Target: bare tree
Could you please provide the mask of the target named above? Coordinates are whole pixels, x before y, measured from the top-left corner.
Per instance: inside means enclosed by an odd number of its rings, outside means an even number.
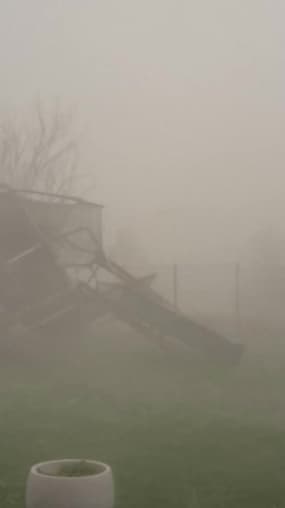
[[[78,177],[78,148],[72,132],[72,118],[70,114],[62,111],[57,104],[52,111],[46,112],[41,104],[37,104],[31,117],[27,123],[11,120],[4,120],[0,126],[0,179],[2,183],[10,185],[17,189],[21,188],[49,192],[70,193]]]

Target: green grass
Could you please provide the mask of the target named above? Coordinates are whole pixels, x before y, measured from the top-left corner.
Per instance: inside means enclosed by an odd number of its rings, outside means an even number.
[[[30,465],[36,462],[60,458],[93,458],[110,464],[114,472],[118,508],[226,508],[281,508],[285,505],[285,408],[283,400],[284,372],[282,363],[277,368],[273,358],[250,356],[239,369],[230,371],[204,370],[190,362],[191,358],[183,353],[173,355],[145,350],[125,352],[107,351],[98,353],[90,341],[85,341],[80,351],[63,355],[52,350],[31,367],[27,354],[24,364],[10,362],[10,366],[1,369],[0,376],[0,506],[23,508],[25,481]]]

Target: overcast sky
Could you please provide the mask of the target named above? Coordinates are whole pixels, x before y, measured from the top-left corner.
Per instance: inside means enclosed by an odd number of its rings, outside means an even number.
[[[75,107],[80,124],[82,151],[82,165],[92,169],[97,185],[95,197],[123,222],[130,223],[136,218],[147,229],[161,227],[160,218],[173,214],[172,231],[176,230],[179,216],[183,224],[175,241],[182,243],[186,223],[191,238],[200,238],[204,245],[215,244],[217,236],[228,229],[233,246],[237,228],[239,241],[233,247],[233,252],[245,235],[269,222],[284,222],[284,174],[285,146],[284,142],[285,84],[285,4],[283,0],[0,0],[0,40],[1,86],[0,103],[2,110],[26,107],[38,96],[47,101],[59,96],[63,105]]]

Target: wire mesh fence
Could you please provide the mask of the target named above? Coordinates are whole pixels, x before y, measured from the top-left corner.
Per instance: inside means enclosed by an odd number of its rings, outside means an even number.
[[[249,265],[240,263],[182,264],[160,264],[144,267],[140,265],[132,267],[132,272],[138,276],[152,272],[156,274],[152,287],[177,306],[179,310],[190,315],[197,320],[215,327],[220,331],[234,335],[240,335],[243,328],[249,320],[254,320],[269,324],[276,323],[285,328],[285,266],[269,265]]]

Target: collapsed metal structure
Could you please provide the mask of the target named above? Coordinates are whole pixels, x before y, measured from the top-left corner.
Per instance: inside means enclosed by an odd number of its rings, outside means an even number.
[[[64,321],[80,328],[87,322],[94,322],[102,315],[110,314],[127,323],[146,337],[161,342],[169,336],[181,341],[192,349],[199,351],[211,358],[215,358],[231,363],[237,362],[241,356],[242,348],[241,344],[234,343],[212,331],[196,323],[177,309],[151,288],[152,276],[136,278],[116,263],[107,257],[104,251],[102,233],[102,206],[75,197],[24,190],[14,190],[7,187],[1,187],[0,192],[0,332],[8,334],[17,328],[28,334],[31,330],[57,330]]]

